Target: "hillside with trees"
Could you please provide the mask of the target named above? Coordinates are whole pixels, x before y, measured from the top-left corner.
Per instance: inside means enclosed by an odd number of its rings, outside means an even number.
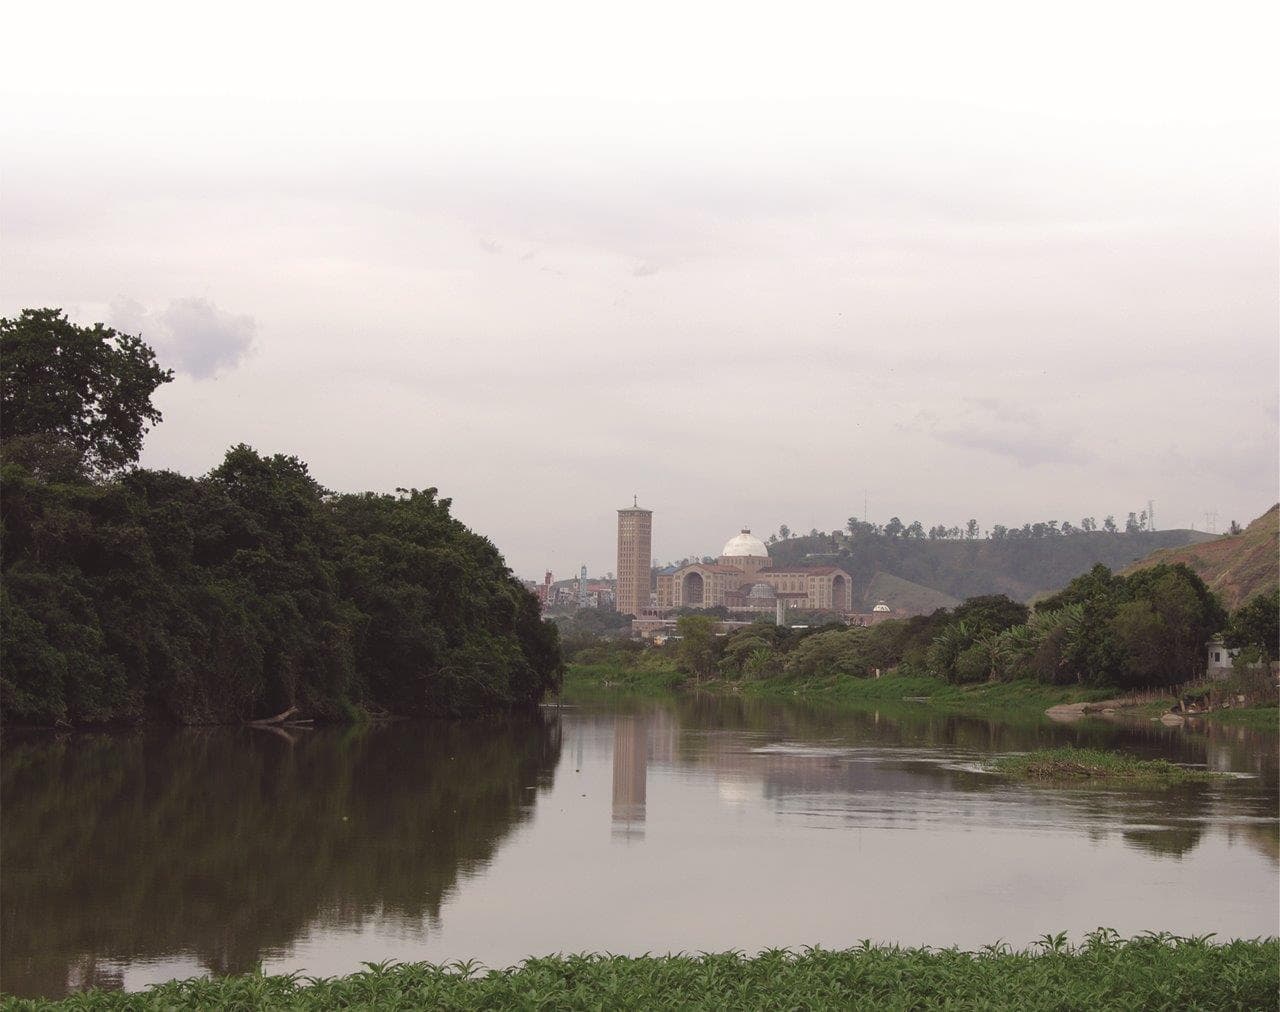
[[[1126,575],[1156,565],[1182,563],[1198,574],[1211,589],[1219,595],[1226,607],[1236,609],[1255,597],[1275,591],[1280,585],[1280,503],[1252,522],[1243,531],[1237,530],[1211,540],[1184,547],[1158,550],[1125,569]]]
[[[1191,530],[1152,531],[1143,529],[1145,518],[1131,515],[1124,531],[1109,516],[1105,522],[1111,529],[1101,529],[1088,517],[1077,524],[1045,522],[1010,529],[997,524],[983,537],[975,520],[968,529],[926,528],[918,522],[906,526],[895,518],[883,526],[852,520],[846,530],[770,539],[768,548],[776,566],[807,564],[840,566],[851,574],[855,607],[869,608],[882,598],[895,610],[924,611],[916,605],[923,589],[953,600],[1000,593],[1020,602],[1030,602],[1041,595],[1052,593],[1099,564],[1118,571],[1158,549],[1182,547],[1211,540],[1214,536]],[[908,593],[894,595],[894,581],[883,579],[887,575],[904,582]]]
[[[398,490],[396,494],[334,494],[316,481],[298,458],[235,445],[217,467],[199,478],[135,467],[145,432],[161,418],[150,397],[170,377],[141,340],[103,327],[77,327],[58,310],[38,310],[0,321],[2,536],[0,711],[5,722],[46,724],[133,723],[151,719],[183,723],[222,723],[264,717],[295,707],[308,718],[342,720],[370,714],[464,715],[533,705],[558,682],[562,668],[557,630],[540,618],[537,600],[511,574],[494,545],[459,522],[434,488]]]

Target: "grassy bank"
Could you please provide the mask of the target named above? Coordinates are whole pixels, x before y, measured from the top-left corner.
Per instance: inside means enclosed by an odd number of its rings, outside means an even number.
[[[614,693],[661,694],[685,689],[738,694],[752,698],[802,699],[807,701],[866,706],[886,706],[896,704],[978,715],[1013,713],[1023,716],[1041,716],[1048,707],[1061,703],[1098,701],[1114,697],[1119,690],[1045,685],[1028,681],[953,685],[936,678],[889,675],[877,679],[836,676],[795,679],[782,677],[757,680],[692,679],[671,668],[655,669],[573,664],[567,668],[563,691],[566,698]]]
[[[622,1008],[760,1009],[773,1008],[905,1009],[926,1007],[1048,1009],[1140,1008],[1147,1009],[1209,1009],[1274,1008],[1279,984],[1280,944],[1276,940],[1223,943],[1151,935],[1127,941],[1101,930],[1074,949],[1059,935],[1023,952],[996,945],[977,952],[870,946],[843,951],[808,949],[798,954],[774,949],[750,958],[736,953],[694,956],[632,957],[591,955],[530,959],[519,967],[483,973],[464,965],[381,965],[344,977],[317,980],[298,976],[255,976],[167,983],[138,996],[97,990],[56,1003],[6,999],[3,1009],[168,1009],[173,1007],[448,1009],[544,1008],[569,1009]]]
[[[990,764],[994,772],[1022,780],[1047,783],[1076,783],[1087,782],[1152,787],[1165,787],[1194,782],[1208,782],[1220,778],[1219,774],[1186,768],[1163,760],[1145,760],[1107,751],[1067,747],[1037,751],[1026,754],[1000,757]]]
[[[614,664],[570,664],[564,677],[563,695],[566,700],[614,698],[621,695],[658,696],[689,689],[763,699],[785,699],[857,707],[925,709],[970,716],[996,716],[1021,720],[1042,718],[1048,709],[1061,704],[1101,702],[1123,696],[1124,690],[1104,687],[1054,686],[1027,680],[956,685],[932,677],[887,675],[878,679],[835,676],[804,678],[779,677],[757,680],[693,679],[670,667],[626,667]],[[1196,715],[1209,720],[1271,732],[1280,731],[1280,711],[1273,705],[1219,710]],[[1171,696],[1154,698],[1124,709],[1132,717],[1153,719],[1170,710],[1176,700]]]
[[[628,695],[665,695],[682,688],[686,683],[686,676],[672,668],[623,667],[618,665],[600,664],[589,665],[571,664],[567,667],[563,680],[562,695],[565,699],[602,697],[621,694]]]
[[[1098,701],[1116,696],[1116,690],[1067,686],[1051,686],[1028,681],[955,685],[934,678],[888,675],[878,679],[831,677],[798,680],[774,679],[741,683],[729,683],[729,687],[750,696],[804,699],[848,704],[881,705],[901,703],[972,715],[1013,714],[1023,716],[1040,716],[1051,706],[1063,703]]]
[[[1206,719],[1221,723],[1274,733],[1280,732],[1280,708],[1272,705],[1215,710],[1201,715]]]

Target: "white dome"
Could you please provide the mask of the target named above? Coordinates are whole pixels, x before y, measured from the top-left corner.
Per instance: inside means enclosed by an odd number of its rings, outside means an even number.
[[[741,532],[726,543],[721,554],[722,557],[768,557],[768,550],[763,541],[751,534],[750,529],[744,528]]]
[[[882,599],[873,607],[873,612],[882,613],[890,612],[891,608]]]

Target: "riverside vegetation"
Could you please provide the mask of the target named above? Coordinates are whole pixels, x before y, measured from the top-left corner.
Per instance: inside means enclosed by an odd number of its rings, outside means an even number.
[[[3,468],[0,705],[6,722],[38,724],[135,723],[149,718],[184,723],[236,722],[297,706],[310,718],[351,721],[370,713],[462,715],[534,705],[558,682],[562,667],[556,628],[541,619],[536,599],[512,576],[494,545],[459,522],[434,488],[398,490],[395,494],[336,494],[321,486],[298,458],[235,445],[212,471],[199,478],[135,467],[147,429],[161,420],[150,396],[173,377],[140,339],[102,327],[76,327],[58,310],[45,309],[0,321],[0,464]]]
[[[1035,947],[1018,951],[997,943],[977,952],[872,945],[846,950],[767,950],[751,958],[738,953],[656,956],[573,955],[531,959],[516,967],[488,972],[474,964],[367,964],[367,970],[339,978],[255,975],[169,982],[138,995],[96,990],[59,1001],[8,999],[0,1007],[15,1012],[42,1009],[168,1009],[176,1007],[450,1009],[547,1008],[567,1009],[636,1008],[755,1009],[759,1008],[906,1009],[927,1007],[1053,1009],[1139,1008],[1156,1010],[1274,1008],[1280,977],[1280,944],[1274,939],[1213,944],[1210,939],[1151,934],[1128,940],[1101,929],[1073,948],[1062,934],[1046,937]]]
[[[1000,756],[989,765],[993,771],[1020,780],[1051,783],[1088,782],[1131,785],[1145,787],[1170,787],[1188,783],[1199,783],[1222,779],[1222,775],[1202,770],[1193,770],[1162,759],[1146,760],[1097,749],[1082,749],[1065,747],[1028,753]]]
[[[585,638],[568,624],[569,686],[576,693],[588,684],[670,684],[673,671],[695,684],[757,694],[800,695],[840,702],[889,703],[917,697],[934,706],[974,712],[1040,709],[1064,702],[1093,702],[1132,690],[1169,690],[1203,676],[1207,639],[1223,630],[1225,644],[1241,650],[1234,678],[1218,695],[1247,688],[1275,714],[1274,683],[1264,674],[1280,655],[1280,590],[1259,594],[1230,615],[1191,567],[1177,563],[1152,565],[1124,577],[1099,564],[1032,608],[1001,595],[984,595],[932,613],[860,628],[836,623],[799,628],[779,627],[767,618],[719,637],[715,615],[688,613],[677,618],[677,638],[658,648],[615,638]]]

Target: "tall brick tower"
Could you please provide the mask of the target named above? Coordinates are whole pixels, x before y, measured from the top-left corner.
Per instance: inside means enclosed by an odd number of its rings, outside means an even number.
[[[641,610],[649,605],[650,597],[650,580],[652,511],[638,507],[633,499],[633,508],[618,509],[617,568],[616,609],[621,614],[639,615]]]

